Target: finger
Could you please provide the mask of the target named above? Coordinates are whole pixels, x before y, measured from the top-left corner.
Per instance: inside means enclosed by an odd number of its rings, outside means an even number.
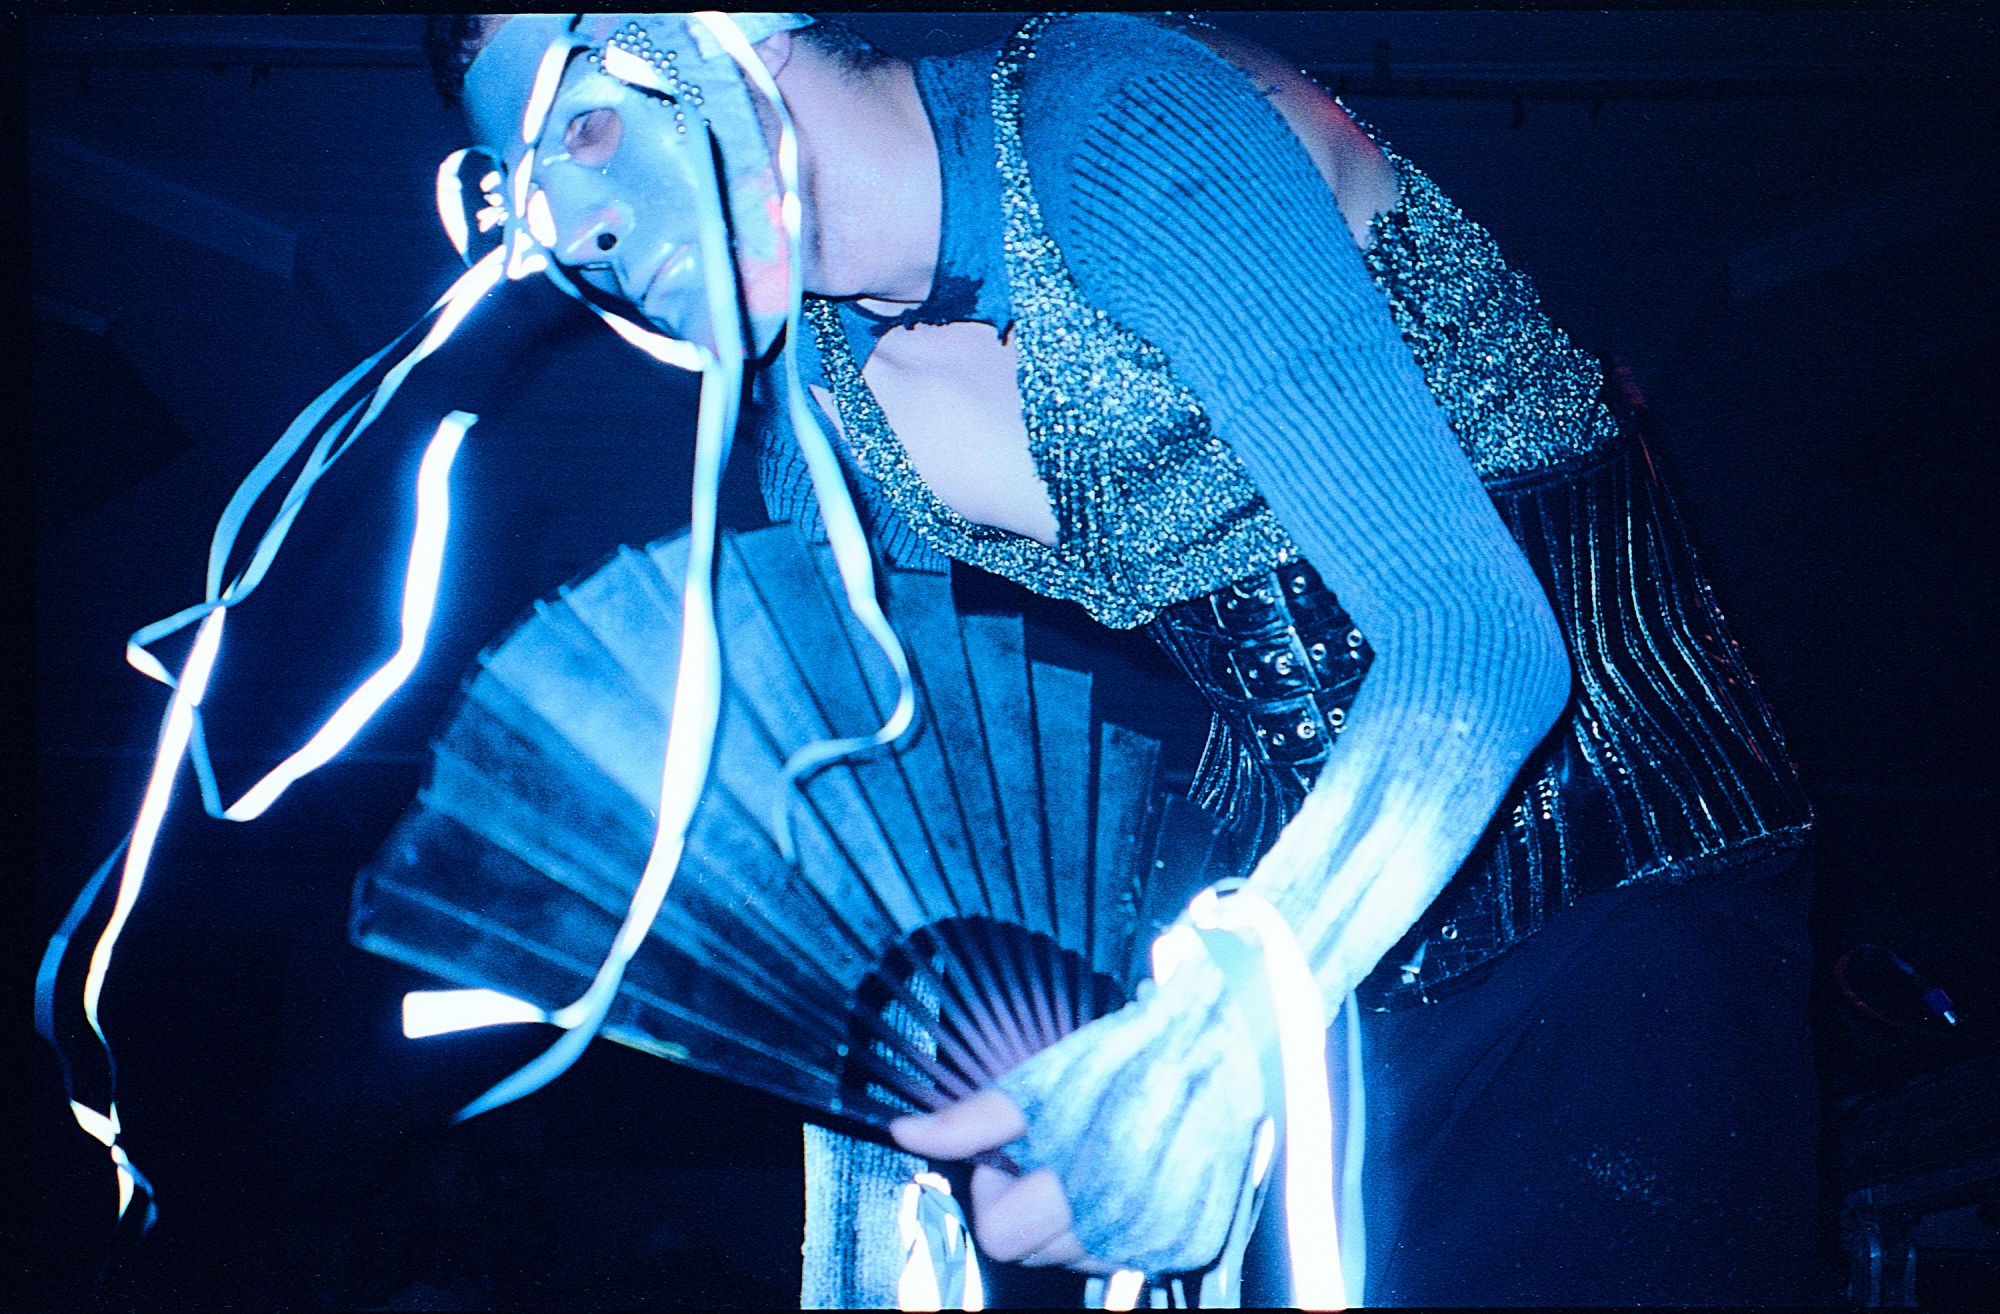
[[[1018,1139],[1026,1130],[1025,1120],[1018,1106],[998,1088],[989,1088],[930,1115],[911,1115],[896,1119],[890,1126],[891,1135],[906,1151],[935,1159],[962,1160]]]
[[[1072,1215],[1058,1179],[1051,1170],[1040,1169],[996,1191],[991,1189],[991,1178],[983,1207],[975,1208],[974,1229],[981,1251],[1002,1262],[1015,1262],[1060,1239],[1071,1230]],[[1005,1177],[995,1171],[992,1177]]]
[[[1019,1262],[1025,1266],[1062,1266],[1080,1272],[1107,1276],[1120,1270],[1120,1266],[1090,1255],[1072,1233],[1066,1233],[1054,1242],[1041,1248]]]
[[[1025,1266],[1074,1266],[1087,1260],[1088,1256],[1072,1232],[1065,1231],[1061,1236],[1017,1261]]]
[[[970,1187],[972,1208],[975,1215],[986,1209],[998,1195],[1020,1179],[1016,1176],[984,1164],[978,1164],[973,1167]]]

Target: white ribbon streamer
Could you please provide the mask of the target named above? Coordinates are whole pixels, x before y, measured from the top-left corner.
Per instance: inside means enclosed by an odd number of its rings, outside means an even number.
[[[1343,1267],[1344,1242],[1335,1205],[1332,1171],[1332,1116],[1325,1061],[1326,1017],[1312,970],[1289,925],[1270,903],[1249,888],[1238,885],[1224,893],[1212,888],[1195,897],[1182,922],[1161,935],[1153,946],[1154,977],[1160,984],[1207,951],[1201,932],[1229,932],[1252,941],[1276,1026],[1282,1081],[1282,1118],[1285,1153],[1284,1193],[1293,1303],[1304,1309],[1340,1310],[1347,1308],[1349,1287]],[[1347,1204],[1350,1227],[1359,1220],[1359,1102],[1349,1103]],[[1359,1090],[1358,1061],[1350,1060],[1350,1091]],[[1219,963],[1234,988],[1251,988]],[[1359,1040],[1351,1023],[1350,1040]]]
[[[948,1181],[934,1172],[922,1171],[903,1186],[898,1201],[898,1229],[906,1257],[898,1282],[898,1308],[905,1311],[984,1310],[983,1284],[972,1236]]]
[[[780,186],[780,215],[788,248],[789,300],[783,366],[788,416],[808,470],[849,608],[889,661],[898,683],[897,702],[884,724],[872,734],[810,743],[793,754],[783,768],[788,787],[833,761],[900,738],[914,719],[914,687],[907,655],[877,601],[870,545],[848,490],[838,456],[817,419],[801,380],[796,349],[802,334],[803,267],[802,242],[803,215],[798,182],[799,159],[796,129],[775,81],[729,14],[699,11],[690,16],[726,50],[773,109],[780,126],[777,160]],[[794,860],[788,792],[775,823],[782,856]]]

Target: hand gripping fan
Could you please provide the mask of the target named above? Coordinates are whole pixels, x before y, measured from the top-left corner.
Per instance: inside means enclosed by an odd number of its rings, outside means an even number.
[[[790,1100],[835,1120],[873,1126],[959,1098],[1129,997],[1149,936],[1203,880],[1214,832],[1163,803],[1155,741],[1093,715],[1090,676],[1028,657],[1022,617],[958,614],[944,574],[885,571],[886,604],[915,664],[920,718],[902,741],[824,766],[793,788],[782,766],[803,745],[873,730],[896,699],[896,681],[878,649],[844,609],[829,556],[783,526],[725,538],[715,588],[727,684],[712,776],[661,914],[627,972],[604,1035]],[[596,573],[544,603],[482,656],[435,748],[428,782],[357,884],[351,932],[360,946],[466,986],[488,988],[551,1011],[579,997],[609,947],[647,859],[674,684],[686,539],[621,551]],[[1149,881],[1171,828],[1179,871]],[[796,865],[783,857],[785,828],[796,842]]]

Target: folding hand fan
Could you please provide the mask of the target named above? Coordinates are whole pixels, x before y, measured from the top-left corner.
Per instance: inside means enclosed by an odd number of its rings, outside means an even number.
[[[900,743],[832,763],[792,790],[781,766],[803,744],[874,730],[896,698],[891,670],[839,601],[829,556],[783,526],[724,539],[715,591],[727,686],[712,777],[661,916],[627,973],[604,1034],[836,1117],[878,1127],[911,1108],[932,1109],[964,1095],[1126,998],[1150,935],[1204,879],[1214,832],[1181,805],[1163,805],[1155,741],[1093,715],[1090,676],[1028,657],[1022,617],[958,614],[945,575],[885,571],[886,607],[911,656],[919,697],[918,723]],[[488,987],[552,1010],[580,996],[612,940],[648,856],[674,683],[686,541],[679,538],[620,552],[604,567],[535,611],[482,657],[436,747],[430,779],[357,885],[352,932],[360,946],[467,986]],[[780,857],[781,815],[796,836],[797,865]],[[1162,835],[1171,828],[1178,874],[1164,871]]]

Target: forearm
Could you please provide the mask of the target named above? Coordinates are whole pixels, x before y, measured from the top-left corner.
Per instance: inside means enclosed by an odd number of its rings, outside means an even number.
[[[1528,749],[1474,741],[1466,722],[1431,713],[1394,716],[1363,686],[1333,760],[1302,807],[1257,867],[1249,886],[1272,903],[1291,926],[1321,987],[1330,1014],[1426,909],[1461,865],[1502,798]]]
[[[1295,930],[1331,1006],[1351,990],[1435,898],[1470,853],[1527,757],[1558,719],[1571,687],[1566,645],[1539,583],[1429,399],[1413,387],[1341,388],[1332,399],[1308,362],[1283,370],[1238,415],[1236,451],[1306,556],[1317,566],[1374,650],[1374,659],[1316,787],[1260,864],[1251,885],[1273,902]],[[1363,441],[1334,444],[1299,441],[1291,419],[1314,402],[1354,413],[1346,421]],[[1367,376],[1421,382],[1406,354]]]

